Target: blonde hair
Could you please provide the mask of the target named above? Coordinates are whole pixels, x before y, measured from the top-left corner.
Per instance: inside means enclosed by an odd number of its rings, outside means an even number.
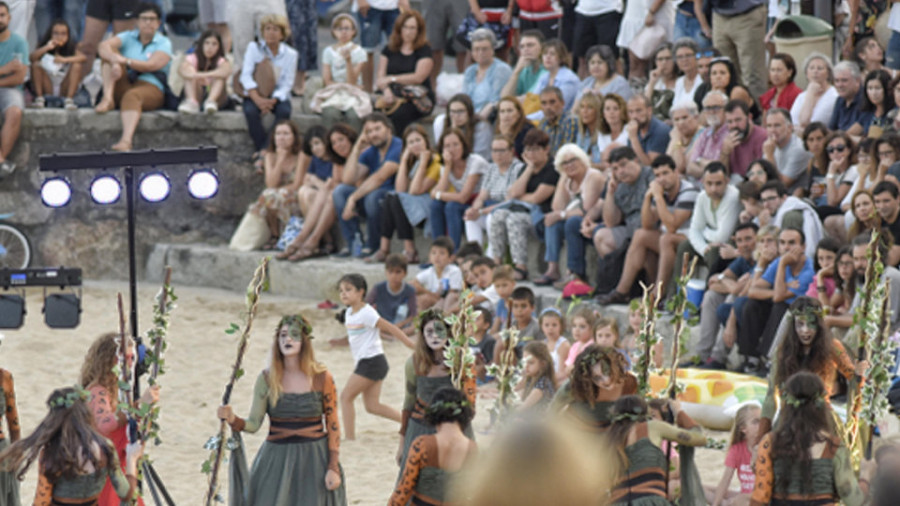
[[[353,28],[354,32],[354,38],[359,32],[358,25],[356,19],[348,13],[339,13],[332,21],[330,30],[333,37],[335,31],[338,27],[341,21],[346,21],[350,23]]]
[[[746,438],[742,430],[744,426],[748,423],[753,416],[753,411],[761,412],[761,409],[759,405],[752,403],[743,406],[737,411],[731,433],[730,440],[730,446],[740,443],[746,440]]]
[[[271,24],[281,29],[283,36],[283,41],[287,41],[291,35],[291,31],[288,19],[286,16],[275,14],[269,14],[262,17],[260,21],[260,33],[264,32],[265,27]]]
[[[276,328],[269,369],[266,378],[269,390],[268,395],[269,405],[275,406],[283,393],[282,380],[284,372],[284,363],[285,357],[281,351],[279,343],[280,331],[284,323],[284,317]],[[297,357],[301,371],[307,376],[311,385],[314,376],[326,370],[325,365],[316,361],[314,351],[311,342],[311,327],[308,326],[309,332],[304,329],[301,333],[301,349]]]
[[[570,157],[574,157],[581,161],[587,171],[591,166],[590,159],[583,149],[574,143],[568,143],[561,146],[557,151],[554,160],[554,168],[557,172],[561,172],[561,166],[564,161]]]
[[[621,341],[620,343],[621,334],[619,330],[618,321],[615,317],[604,317],[597,320],[594,326],[594,336],[596,340],[596,333],[601,329],[608,327],[612,330],[616,337],[616,340],[612,347],[621,348]]]
[[[569,324],[573,326],[575,318],[580,318],[584,319],[590,329],[591,334],[591,338],[593,341],[596,327],[597,315],[588,305],[579,305],[571,314],[569,318]]]
[[[493,282],[495,283],[499,280],[504,280],[511,281],[515,282],[514,271],[512,267],[508,265],[502,265],[496,267],[493,272]]]

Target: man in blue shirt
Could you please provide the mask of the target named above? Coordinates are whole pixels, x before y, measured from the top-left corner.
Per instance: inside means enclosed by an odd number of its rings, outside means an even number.
[[[730,315],[734,298],[743,292],[749,282],[756,263],[754,256],[757,243],[757,225],[751,222],[739,225],[735,230],[732,239],[735,245],[725,244],[719,245],[719,253],[722,258],[734,258],[724,271],[712,275],[708,280],[700,310],[700,336],[695,353],[704,367],[715,369],[724,369],[729,347],[720,336],[720,329]],[[724,312],[726,319],[720,318]],[[770,238],[774,243],[774,236]]]
[[[652,105],[649,99],[643,94],[636,94],[631,97],[627,104],[627,111],[630,121],[625,127],[629,139],[628,144],[634,151],[640,164],[648,167],[656,157],[666,152],[670,139],[669,135],[671,127],[654,117],[652,113]]]
[[[861,85],[860,69],[855,62],[843,61],[834,66],[834,84],[839,96],[836,101],[828,127],[832,131],[841,130],[852,136],[860,136],[865,134],[867,127],[871,122],[872,112],[865,112],[861,109],[864,103],[864,90]]]
[[[366,217],[367,235],[366,245],[361,251],[361,256],[370,254],[379,248],[381,236],[380,231],[380,221],[381,203],[385,194],[394,189],[394,182],[402,151],[402,140],[394,135],[392,121],[382,113],[374,113],[363,118],[362,132],[347,159],[343,177],[344,181],[363,181],[357,186],[349,184],[339,184],[333,194],[335,209],[338,214],[341,231],[347,246],[336,256],[349,257],[352,251],[350,248],[356,235],[360,233],[358,216]]]
[[[755,268],[752,282],[748,295],[749,299],[742,309],[738,333],[738,343],[741,354],[745,357],[744,372],[748,373],[765,372],[760,363],[760,358],[766,356],[779,325],[786,311],[795,298],[805,294],[815,275],[812,260],[805,255],[805,238],[803,232],[798,228],[785,227],[779,232],[778,247],[780,256],[761,273]]]
[[[158,31],[161,24],[161,10],[156,4],[145,2],[137,6],[138,28],[120,33],[101,43],[98,52],[103,61],[102,71],[103,81],[103,98],[95,108],[96,113],[106,113],[119,105],[123,129],[121,139],[110,148],[117,151],[131,151],[133,138],[142,112],[160,109],[164,105],[166,82],[172,57],[172,42]]]
[[[8,158],[18,138],[24,106],[24,100],[22,86],[26,79],[28,68],[28,45],[24,39],[10,30],[10,24],[11,20],[9,6],[4,2],[0,1],[0,108],[3,114],[3,123],[0,132],[0,179],[9,175],[17,168]]]

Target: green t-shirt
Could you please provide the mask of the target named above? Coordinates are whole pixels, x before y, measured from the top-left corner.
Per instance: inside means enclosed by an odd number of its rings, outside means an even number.
[[[541,64],[536,71],[530,66],[526,67],[520,72],[515,92],[516,96],[523,95],[529,92],[536,93],[540,91],[533,89],[542,75],[548,71]]]
[[[26,65],[29,65],[29,50],[27,42],[19,35],[15,33],[11,33],[9,38],[6,41],[0,42],[0,66],[6,65],[15,58]],[[23,88],[20,84],[17,89],[22,90]]]

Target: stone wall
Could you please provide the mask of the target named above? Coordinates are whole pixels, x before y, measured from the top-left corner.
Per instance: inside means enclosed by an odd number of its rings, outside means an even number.
[[[40,154],[97,151],[108,149],[119,137],[121,128],[118,113],[98,115],[88,108],[72,112],[56,109],[26,111],[21,135],[11,158],[17,165],[16,173],[0,181],[0,213],[12,212],[16,215],[8,221],[21,227],[29,237],[35,254],[32,266],[76,266],[84,268],[85,278],[127,278],[126,213],[124,199],[111,206],[98,206],[91,201],[88,188],[96,171],[81,171],[65,174],[72,181],[74,194],[70,205],[60,209],[50,209],[42,205],[39,193],[41,183],[49,174],[38,172]],[[190,167],[164,167],[172,182],[172,193],[164,203],[152,204],[137,199],[137,219],[138,263],[141,274],[150,250],[155,243],[205,243],[213,245],[226,243],[246,207],[259,193],[263,186],[262,177],[254,173],[249,160],[253,149],[242,113],[225,111],[214,115],[186,115],[165,111],[144,114],[135,137],[135,149],[186,147],[216,145],[219,151],[217,169],[221,183],[220,193],[213,199],[203,202],[192,199],[184,186]],[[294,115],[303,130],[319,122],[318,116]]]

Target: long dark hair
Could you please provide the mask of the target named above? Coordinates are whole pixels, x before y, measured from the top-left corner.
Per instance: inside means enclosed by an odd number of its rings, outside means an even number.
[[[13,444],[0,455],[0,461],[9,469],[14,469],[18,480],[22,480],[31,464],[39,458],[44,473],[53,484],[61,478],[73,479],[82,474],[92,467],[96,470],[107,468],[111,471],[115,470],[116,456],[115,451],[107,440],[94,428],[92,414],[83,397],[86,393],[70,387],[54,390],[47,399],[48,413],[31,435]],[[99,454],[95,453],[94,448],[99,448]]]
[[[820,377],[810,372],[798,372],[787,379],[781,394],[787,400],[782,404],[781,412],[772,434],[772,461],[784,461],[792,468],[801,470],[802,476],[800,481],[801,489],[805,492],[811,484],[811,460],[810,449],[813,445],[830,439],[822,433],[834,434],[828,404],[825,400],[825,386]],[[775,491],[787,492],[793,472],[781,472],[776,478]]]
[[[463,392],[452,387],[444,387],[437,390],[434,395],[431,403],[426,410],[425,417],[426,421],[431,425],[435,427],[443,423],[457,423],[461,430],[465,431],[469,426],[474,416],[474,409]]]
[[[877,104],[873,103],[868,96],[868,94],[865,90],[868,82],[875,80],[879,81],[883,88],[883,98],[882,103],[884,114],[893,109],[895,105],[893,95],[893,89],[890,87],[891,77],[886,70],[881,69],[870,71],[863,80],[863,99],[860,109],[866,112],[875,112]]]
[[[62,56],[71,56],[75,54],[77,45],[77,41],[73,40],[71,28],[66,20],[59,18],[53,21],[39,42],[38,47],[42,47],[50,41],[52,37],[53,28],[57,26],[65,26],[68,33],[67,41],[65,45],[55,48],[50,54]]]
[[[592,379],[592,369],[596,364],[600,364],[606,374],[615,382],[625,382],[627,364],[623,355],[615,349],[610,347],[601,347],[592,343],[584,349],[576,358],[573,369],[570,375],[570,380],[572,395],[577,401],[588,402],[592,407],[597,397],[599,388],[594,383]]]
[[[340,134],[346,137],[351,145],[354,145],[358,137],[357,131],[350,126],[344,123],[337,123],[331,127],[328,132],[327,137],[326,147],[329,158],[336,165],[342,166],[347,162],[346,157],[339,155],[333,150],[331,138],[334,133]]]
[[[455,102],[462,104],[466,109],[468,118],[465,126],[461,127],[457,127],[464,133],[469,146],[474,145],[474,137],[475,127],[478,121],[478,117],[476,116],[473,103],[470,97],[465,94],[461,93],[453,96],[447,103],[447,112],[444,120],[443,131],[445,132],[453,128],[451,121],[450,107]]]
[[[425,326],[432,321],[443,323],[447,334],[448,338],[452,336],[452,328],[444,322],[444,315],[442,310],[433,308],[420,313],[418,320],[417,330],[419,335],[416,341],[413,357],[413,364],[416,375],[426,376],[432,366],[441,364],[442,357],[438,358],[432,349],[428,346],[424,337]]]
[[[194,43],[194,50],[197,60],[197,68],[201,71],[208,71],[216,69],[220,58],[225,58],[225,53],[221,36],[214,30],[206,30],[201,35]],[[211,37],[215,38],[218,42],[219,48],[217,52],[211,59],[207,59],[203,50],[203,45],[206,39]]]
[[[619,398],[615,403],[612,410],[612,422],[605,436],[611,448],[615,448],[620,470],[625,471],[628,467],[628,459],[625,450],[630,432],[637,423],[645,423],[650,418],[648,406],[645,400],[635,395],[628,395]]]
[[[836,287],[841,290],[845,299],[854,297],[856,289],[856,275],[854,269],[849,280],[845,281],[838,273],[837,264],[843,256],[849,256],[852,260],[852,246],[846,244],[837,251],[835,274],[834,278]]]
[[[782,385],[793,375],[801,371],[822,372],[833,358],[833,346],[832,339],[822,317],[822,308],[819,300],[806,296],[799,296],[790,306],[788,310],[793,314],[809,315],[815,314],[817,328],[808,355],[804,351],[794,325],[790,325],[780,345],[777,357],[777,371],[775,381],[776,386]]]

